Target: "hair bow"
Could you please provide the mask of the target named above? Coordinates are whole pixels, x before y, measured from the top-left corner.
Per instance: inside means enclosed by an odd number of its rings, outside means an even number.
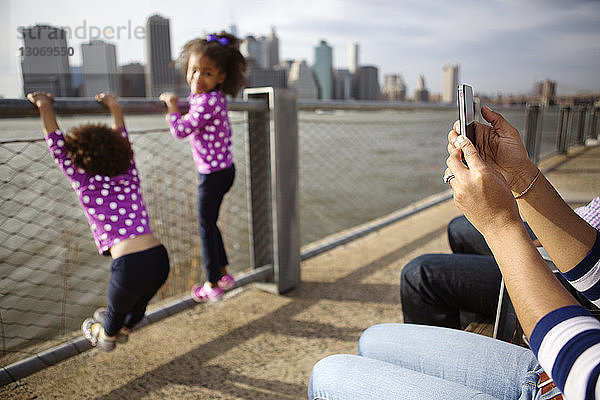
[[[216,41],[222,45],[223,46],[227,46],[229,43],[229,39],[225,37],[219,37],[215,35],[211,34],[207,36],[206,40],[207,42]]]

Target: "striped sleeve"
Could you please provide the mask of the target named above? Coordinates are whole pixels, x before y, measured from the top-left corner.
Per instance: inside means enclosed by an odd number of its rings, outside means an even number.
[[[600,308],[600,231],[596,231],[596,239],[594,245],[586,257],[577,265],[572,269],[562,274],[575,289],[581,293],[595,305]]]
[[[581,306],[571,305],[554,310],[542,318],[536,325],[530,337],[530,346],[543,368],[547,372],[564,395],[568,400],[587,399],[600,399],[600,386],[598,378],[600,371],[600,321],[593,317],[590,312]]]

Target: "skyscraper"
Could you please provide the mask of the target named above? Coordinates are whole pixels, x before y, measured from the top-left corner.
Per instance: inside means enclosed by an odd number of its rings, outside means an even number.
[[[136,63],[130,63],[120,67],[121,96],[126,97],[146,97],[145,86],[145,68],[142,64]]]
[[[279,64],[279,39],[275,31],[275,27],[271,27],[271,31],[267,39],[268,51],[268,67],[273,68]]]
[[[299,99],[318,99],[318,88],[311,70],[303,59],[302,61],[294,61],[290,67],[288,77],[288,87],[296,89],[297,93]]]
[[[382,91],[385,99],[392,101],[404,101],[406,94],[406,86],[401,75],[399,74],[387,74],[384,79],[384,87]]]
[[[83,89],[82,94],[85,97],[91,97],[100,92],[109,92],[119,96],[120,94],[120,81],[117,68],[117,64],[116,49],[115,45],[99,40],[92,40],[88,43],[81,44],[82,54]]]
[[[380,100],[380,87],[378,79],[378,68],[374,66],[360,66],[354,75],[353,90],[355,99],[360,100]]]
[[[352,97],[352,75],[348,69],[336,69],[334,72],[334,98],[337,100],[350,100]]]
[[[257,37],[249,34],[242,42],[240,46],[240,51],[247,60],[250,68],[254,67],[264,69],[269,68],[269,45],[265,36]]]
[[[356,73],[360,65],[359,60],[359,44],[357,43],[352,43],[349,47],[349,70],[352,74]]]
[[[319,45],[314,48],[315,60],[313,68],[319,91],[319,98],[322,100],[333,100],[333,53],[332,49],[325,40],[321,40]]]
[[[146,30],[146,56],[147,60],[146,67],[146,95],[150,97],[156,97],[165,91],[174,90],[174,81],[175,72],[171,66],[172,58],[170,32],[170,20],[159,15],[152,15],[147,19]]]
[[[22,28],[18,31],[22,34],[23,45],[20,56],[24,95],[34,91],[40,91],[49,92],[58,97],[72,96],[72,84],[69,57],[72,53],[72,48],[68,48],[66,30],[46,25],[36,25],[28,28]],[[53,50],[48,53],[48,49]]]
[[[429,100],[429,93],[426,87],[425,83],[425,79],[423,75],[420,75],[417,81],[416,88],[415,86],[414,101],[417,102],[428,102]]]
[[[442,95],[442,102],[454,104],[457,102],[457,89],[458,83],[459,65],[447,64],[443,66]]]

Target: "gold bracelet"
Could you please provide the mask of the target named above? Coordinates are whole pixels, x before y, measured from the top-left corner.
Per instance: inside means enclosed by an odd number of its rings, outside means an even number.
[[[535,176],[532,181],[526,189],[516,196],[515,195],[515,199],[518,199],[522,197],[529,192],[532,187],[533,187],[539,176],[541,172],[539,169],[538,170]]]

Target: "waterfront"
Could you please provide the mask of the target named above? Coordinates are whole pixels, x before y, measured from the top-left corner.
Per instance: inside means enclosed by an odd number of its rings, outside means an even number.
[[[5,183],[3,202],[0,257],[4,296],[0,302],[4,327],[13,326],[3,342],[5,355],[36,340],[44,340],[77,329],[82,319],[97,306],[104,304],[109,260],[97,255],[86,222],[67,181],[53,164],[41,138],[39,118],[3,120],[1,141],[39,139],[33,144],[4,145],[4,150],[21,148],[12,163],[19,165],[18,173],[9,172],[10,180]],[[446,134],[456,117],[453,111],[349,112],[321,113],[299,112],[301,241],[304,246],[331,234],[380,217],[447,188],[440,180],[446,156]],[[197,278],[196,271],[201,259],[196,232],[195,201],[195,171],[187,141],[174,141],[166,130],[161,132],[133,133],[132,140],[154,230],[169,249],[172,265],[169,287],[161,290],[160,299],[185,293]],[[244,152],[244,114],[232,112],[231,117],[234,133],[234,153],[238,172],[233,191],[226,197],[220,222],[231,259],[231,272],[238,273],[250,268]],[[130,132],[150,130],[166,126],[163,115],[125,116]],[[109,117],[59,117],[59,122],[65,130],[84,121],[109,122]],[[556,116],[544,118],[544,141],[542,152],[552,147]],[[503,112],[521,130],[525,119],[524,109]],[[27,335],[14,331],[14,322],[26,327]],[[21,226],[13,220],[15,216],[26,223]],[[4,151],[3,167],[10,156]]]

